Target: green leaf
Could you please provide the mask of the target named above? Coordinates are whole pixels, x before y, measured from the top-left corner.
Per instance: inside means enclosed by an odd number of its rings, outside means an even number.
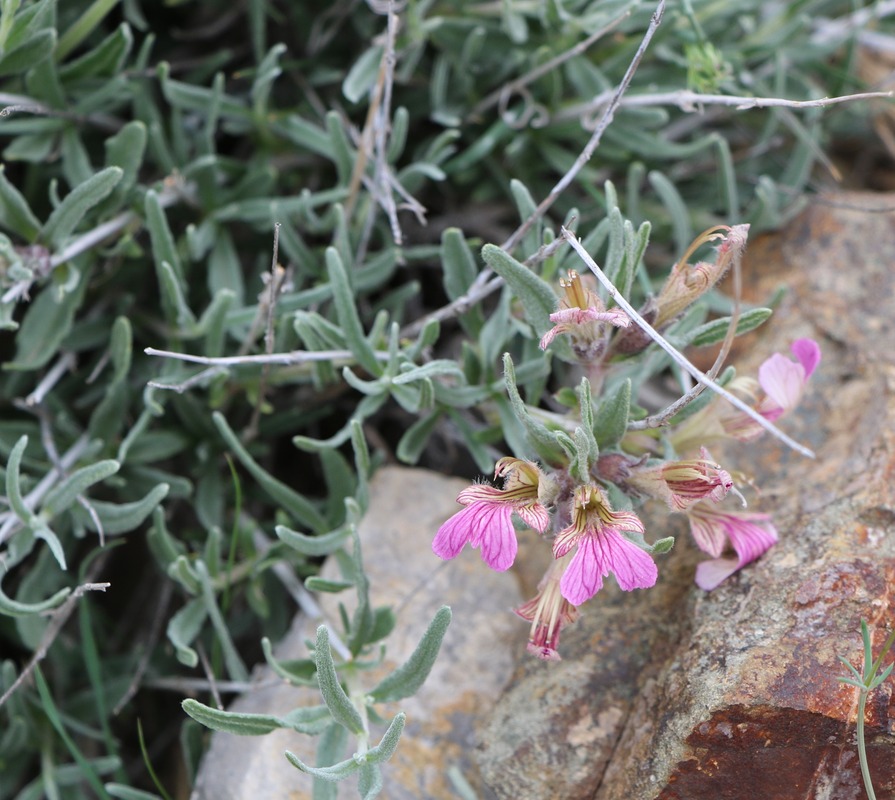
[[[285,724],[296,731],[310,735],[319,735],[332,724],[332,717],[326,705],[316,705],[318,706],[302,707],[291,711],[282,718]]]
[[[730,315],[725,317],[713,320],[698,327],[688,333],[684,338],[693,346],[705,346],[724,340],[731,321]],[[755,308],[741,313],[736,328],[736,336],[740,335],[756,328],[769,318],[773,312],[770,308]]]
[[[630,410],[631,396],[631,379],[625,379],[614,386],[601,401],[597,410],[594,420],[594,436],[599,447],[602,451],[618,444],[626,432]]]
[[[60,298],[52,286],[46,286],[28,308],[16,338],[16,357],[14,361],[5,363],[3,369],[27,371],[38,369],[46,364],[56,355],[61,345],[70,334],[75,312],[80,305],[87,285],[86,276],[81,276],[77,290],[65,292]]]
[[[96,500],[90,500],[91,505],[97,513],[105,535],[113,535],[128,532],[139,526],[168,494],[170,488],[168,484],[162,483],[153,488],[145,497],[137,501],[119,504]],[[85,524],[92,530],[97,530],[93,519],[84,512],[80,512],[84,517]]]
[[[11,51],[4,53],[0,61],[0,76],[7,76],[23,72],[52,56],[53,51],[56,45],[56,31],[49,28],[36,32],[23,43]]]
[[[67,83],[93,77],[111,77],[115,75],[121,70],[133,44],[133,36],[128,23],[121,23],[114,32],[106,37],[90,51],[60,67],[59,74],[62,81]]]
[[[145,153],[147,141],[147,129],[145,124],[140,121],[134,120],[124,125],[119,132],[104,141],[106,166],[117,166],[123,170],[123,176],[115,191],[116,195],[125,193],[134,185]]]
[[[365,337],[357,309],[354,293],[338,251],[333,246],[326,249],[326,264],[337,317],[346,339],[347,345],[362,366],[374,376],[382,375],[382,366],[378,360],[372,347]]]
[[[370,91],[377,81],[383,50],[381,46],[377,45],[367,49],[355,62],[350,69],[343,82],[342,87],[343,94],[350,103],[357,103]]]
[[[274,531],[280,540],[304,555],[311,557],[321,557],[330,554],[343,545],[351,534],[351,527],[346,525],[321,535],[309,536],[290,529],[282,525],[277,525]]]
[[[285,680],[295,685],[316,686],[316,664],[310,659],[305,659],[278,661],[273,655],[271,643],[267,637],[263,637],[261,642],[265,660],[274,672]]]
[[[227,671],[233,680],[245,682],[249,680],[249,674],[232,640],[229,629],[218,606],[207,565],[200,559],[196,559],[194,567],[199,579],[203,598],[206,610],[214,628],[221,646]]]
[[[359,770],[363,762],[352,758],[346,760],[332,766],[316,768],[305,764],[294,754],[287,750],[284,754],[291,764],[300,770],[317,778],[330,782],[338,782],[351,775]]]
[[[97,462],[79,469],[70,474],[47,494],[41,508],[42,515],[49,519],[68,509],[87,488],[117,473],[120,468],[119,462],[110,459]]]
[[[405,385],[427,378],[449,375],[463,378],[463,372],[455,361],[447,359],[435,359],[423,365],[409,368],[390,380],[393,385]]]
[[[215,425],[228,446],[247,470],[264,490],[292,516],[303,524],[318,532],[327,531],[330,526],[310,502],[264,470],[250,455],[229,426],[224,416],[219,412],[214,412],[212,416]]]
[[[478,271],[473,254],[469,247],[461,230],[457,228],[448,228],[442,233],[441,244],[441,257],[443,269],[443,284],[448,297],[452,301],[462,296],[470,287],[476,278]]]
[[[161,796],[153,793],[129,787],[123,784],[113,783],[107,783],[103,786],[110,796],[119,800],[162,800]]]
[[[284,720],[277,716],[261,714],[229,712],[212,708],[193,699],[185,699],[181,704],[184,711],[191,717],[201,724],[213,730],[244,736],[253,736],[264,735],[278,729],[291,727]]]
[[[40,232],[40,240],[54,249],[60,248],[89,210],[110,194],[123,176],[123,170],[118,167],[108,167],[95,174],[85,182],[75,187],[54,210]]]
[[[198,654],[190,645],[201,630],[207,616],[207,611],[203,598],[197,597],[190,600],[172,616],[168,623],[166,634],[168,639],[174,647],[178,661],[191,668],[197,667],[198,661]]]
[[[146,224],[150,235],[153,256],[158,270],[164,261],[169,264],[174,273],[181,291],[187,291],[181,262],[169,224],[164,210],[155,191],[149,190],[145,197],[144,208],[146,219]]]
[[[375,764],[380,764],[390,759],[396,750],[399,741],[405,725],[406,716],[403,712],[397,714],[390,724],[378,745],[367,752],[366,759]]]
[[[483,259],[497,274],[501,276],[521,302],[527,319],[534,329],[537,335],[541,336],[553,326],[549,318],[559,304],[557,296],[549,285],[524,265],[495,245],[487,244],[482,249]]]
[[[75,21],[62,37],[56,50],[55,56],[58,61],[62,61],[72,51],[78,47],[114,8],[120,0],[95,0],[92,4],[78,16]]]
[[[9,598],[0,588],[0,613],[7,616],[23,618],[45,613],[61,605],[72,591],[68,588],[63,588],[44,601],[33,603],[23,603]]]
[[[399,460],[408,464],[416,464],[421,456],[432,433],[442,418],[443,414],[442,410],[436,410],[428,415],[421,417],[408,428],[399,440],[396,450],[396,454]]]
[[[26,199],[6,177],[5,172],[5,164],[0,164],[0,223],[8,230],[17,234],[29,242],[33,241],[39,233],[41,225],[39,221],[32,211]]]
[[[306,579],[304,584],[306,589],[313,592],[338,593],[346,590],[354,586],[353,581],[325,579],[318,576],[311,576]]]
[[[28,435],[22,435],[11,450],[6,469],[6,487],[7,501],[11,510],[23,523],[28,524],[33,517],[33,513],[26,505],[21,491],[20,478],[20,467],[23,455],[28,443]]]
[[[381,770],[378,764],[367,761],[361,768],[358,780],[358,792],[362,800],[371,800],[380,794],[383,787],[383,778]]]
[[[328,631],[325,625],[318,626],[314,655],[317,668],[317,676],[321,694],[335,721],[343,726],[356,735],[361,734],[364,730],[364,723],[359,713],[342,687],[337,674],[329,643]]]
[[[413,653],[407,661],[388,676],[375,688],[368,695],[373,702],[390,702],[412,696],[418,691],[428,676],[440,649],[443,639],[451,620],[451,609],[447,606],[442,606],[438,611],[430,623]]]
[[[503,360],[505,385],[510,402],[517,418],[523,424],[528,439],[539,455],[549,463],[555,463],[558,456],[556,441],[552,431],[532,417],[520,395],[516,383],[515,370],[510,354],[505,352]]]

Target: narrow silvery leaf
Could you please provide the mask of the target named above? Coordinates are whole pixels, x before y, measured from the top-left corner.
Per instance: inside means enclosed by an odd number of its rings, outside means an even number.
[[[436,377],[446,375],[452,375],[462,377],[462,371],[455,361],[446,359],[437,359],[420,366],[413,367],[401,373],[392,379],[392,384],[407,384],[428,377]]]
[[[96,512],[104,531],[105,535],[113,535],[127,532],[134,529],[142,523],[168,493],[170,486],[163,483],[158,485],[147,494],[143,499],[128,503],[117,504],[103,501],[91,500],[91,505]],[[91,530],[95,530],[96,526],[91,516],[84,514],[85,522]]]
[[[349,70],[342,84],[342,93],[350,103],[357,103],[370,91],[376,82],[380,67],[383,51],[382,47],[377,45],[369,48],[358,58]]]
[[[107,459],[81,468],[72,473],[48,493],[42,505],[42,512],[48,519],[68,509],[87,488],[117,473],[121,467],[118,461]]]
[[[179,555],[173,562],[168,565],[167,570],[168,576],[182,585],[192,594],[198,594],[201,588],[198,575],[195,571],[189,558],[185,555]]]
[[[315,649],[318,682],[323,699],[335,720],[356,735],[361,734],[364,729],[364,723],[359,713],[342,687],[337,674],[329,643],[328,631],[325,625],[321,625],[317,630]]]
[[[602,399],[597,410],[594,421],[594,433],[596,441],[601,449],[605,449],[615,446],[623,437],[627,429],[631,398],[631,382],[629,378],[619,383]]]
[[[196,559],[194,566],[201,585],[202,597],[208,614],[220,643],[228,673],[233,680],[245,682],[249,680],[249,674],[232,640],[230,632],[218,606],[208,569],[205,563],[200,559]]]
[[[216,709],[203,704],[193,699],[186,699],[181,704],[184,711],[191,717],[203,725],[213,730],[244,736],[253,736],[264,735],[278,729],[291,727],[282,719],[272,715],[229,712]]]
[[[588,457],[593,463],[599,457],[599,447],[593,433],[595,425],[594,420],[594,411],[590,383],[585,376],[578,388],[578,395],[581,423],[580,430],[586,435]]]
[[[155,191],[149,190],[146,194],[144,206],[147,227],[150,235],[153,257],[158,271],[164,261],[168,263],[181,293],[185,293],[187,289],[180,258],[176,248],[175,241],[162,206]]]
[[[270,641],[267,637],[263,637],[261,643],[266,662],[274,672],[285,680],[295,685],[316,686],[316,664],[310,659],[304,659],[285,661],[279,661],[274,657]]]
[[[689,332],[684,338],[683,345],[690,344],[694,346],[704,346],[718,342],[724,339],[731,322],[731,316],[725,316],[702,325]],[[768,308],[756,308],[741,313],[736,328],[736,336],[740,335],[756,328],[769,318],[773,312]]]
[[[413,653],[407,661],[388,676],[375,688],[368,695],[373,702],[388,702],[414,696],[426,679],[436,659],[446,632],[451,620],[451,609],[447,606],[442,606],[434,616]]]
[[[49,285],[31,303],[26,312],[16,339],[16,352],[15,361],[4,363],[4,370],[33,370],[44,366],[58,351],[63,342],[70,334],[75,313],[80,305],[87,283],[86,277],[80,277],[78,286],[72,291],[67,291],[60,297]],[[65,267],[60,267],[57,272]]]
[[[371,800],[379,795],[383,787],[383,779],[381,770],[378,764],[368,761],[361,766],[358,782],[358,792],[362,800]]]
[[[40,524],[32,525],[32,529],[36,538],[43,540],[47,545],[51,553],[56,560],[62,570],[67,570],[66,561],[62,545],[56,533],[49,528],[46,524]]]
[[[283,716],[282,720],[289,727],[301,733],[312,735],[321,735],[332,723],[332,717],[326,705],[318,705],[309,707],[302,707],[294,710]]]
[[[5,177],[5,165],[0,163],[0,214],[3,218],[5,226],[16,232],[29,242],[33,241],[40,229],[40,222],[32,211],[26,199],[12,183]]]
[[[142,163],[147,141],[147,129],[145,123],[134,120],[124,125],[119,132],[105,141],[105,158],[107,166],[119,166],[123,171],[123,176],[115,191],[116,195],[126,191],[134,184],[139,169]]]
[[[13,617],[27,617],[44,613],[57,607],[63,602],[70,593],[69,587],[60,590],[44,601],[33,603],[25,603],[10,599],[0,588],[0,614]]]
[[[497,246],[489,244],[483,247],[482,255],[487,264],[499,275],[503,278],[521,302],[527,318],[539,337],[553,326],[549,318],[556,308],[558,300],[557,296],[549,285],[525,266]]]
[[[596,446],[592,432],[586,432],[583,426],[577,426],[574,432],[574,438],[577,454],[577,467],[579,475],[579,479],[583,482],[587,482],[589,474],[591,462],[590,454]]]
[[[171,617],[167,626],[167,637],[175,649],[178,661],[191,668],[198,665],[198,654],[190,645],[199,633],[207,616],[207,612],[204,601],[200,596],[190,600]]]
[[[511,179],[510,184],[510,190],[513,196],[520,218],[523,222],[533,218],[535,221],[523,239],[522,248],[524,252],[535,252],[542,242],[542,223],[540,215],[536,215],[537,205],[527,187],[517,179]]]
[[[116,382],[124,379],[129,371],[132,357],[133,336],[130,320],[124,316],[118,316],[113,324],[110,339],[110,357],[113,367],[112,381]]]
[[[432,433],[443,416],[443,411],[437,410],[428,415],[421,417],[408,428],[402,436],[395,451],[399,460],[408,464],[416,464],[423,452]]]
[[[510,402],[517,417],[521,421],[532,444],[539,454],[548,461],[552,461],[557,455],[554,435],[547,427],[532,417],[520,395],[517,386],[514,366],[510,354],[505,352],[503,359],[505,384]]]
[[[443,282],[448,298],[453,301],[460,297],[469,289],[476,277],[478,271],[474,257],[460,229],[456,228],[448,228],[442,233],[441,244],[441,256],[443,268]]]
[[[212,416],[214,423],[224,440],[242,464],[263,489],[292,516],[315,531],[322,532],[329,529],[328,523],[310,502],[264,470],[250,455],[228,424],[224,416],[218,412],[214,412]]]
[[[367,752],[366,757],[367,761],[378,764],[383,763],[391,758],[396,749],[405,725],[406,716],[403,712],[397,714],[390,724],[378,745]]]
[[[23,454],[28,443],[28,436],[22,435],[11,450],[6,469],[6,488],[7,500],[11,509],[21,521],[26,523],[33,515],[25,503],[20,486],[20,467]]]
[[[163,800],[159,795],[130,787],[123,784],[113,783],[106,783],[103,788],[109,795],[117,800]]]
[[[165,316],[169,323],[176,326],[181,330],[186,330],[195,326],[195,317],[187,304],[184,291],[173,267],[168,261],[164,260],[158,265],[157,274]]]
[[[326,263],[337,317],[346,339],[347,345],[362,366],[373,375],[381,375],[383,370],[371,346],[365,337],[357,311],[354,294],[338,251],[332,247],[326,249]]]
[[[347,759],[333,766],[316,768],[305,764],[294,754],[287,750],[285,754],[290,763],[301,771],[320,779],[331,782],[338,782],[355,773],[360,769],[362,762],[353,758]]]
[[[313,592],[338,593],[346,590],[354,586],[353,581],[327,579],[316,576],[311,576],[306,579],[304,584],[306,589]]]
[[[318,557],[328,555],[344,544],[351,534],[351,527],[346,525],[319,536],[309,536],[290,529],[282,525],[277,525],[274,531],[280,540],[304,555],[312,557]]]
[[[361,422],[355,418],[350,419],[352,449],[354,454],[354,460],[357,477],[357,488],[355,494],[362,506],[366,507],[368,496],[368,483],[372,470],[371,458]]]
[[[109,194],[122,177],[123,171],[117,167],[109,167],[102,170],[83,183],[74,188],[53,211],[42,229],[40,236],[41,241],[55,248],[60,247],[76,227],[87,212]]]

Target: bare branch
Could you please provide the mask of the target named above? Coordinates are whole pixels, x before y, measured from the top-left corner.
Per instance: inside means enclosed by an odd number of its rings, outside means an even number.
[[[52,618],[45,631],[38,646],[27,665],[6,692],[0,698],[0,708],[6,702],[19,687],[24,683],[47,653],[50,647],[73,611],[79,599],[88,591],[105,591],[111,584],[107,582],[101,583],[86,583],[79,586],[71,593],[64,603],[52,612]]]
[[[293,351],[281,353],[216,357],[208,357],[163,350],[148,347],[143,350],[148,355],[162,357],[192,363],[214,366],[246,366],[270,364],[293,365],[324,361],[331,361],[337,364],[348,365],[355,363],[355,355],[348,350],[310,351]],[[385,362],[390,358],[387,351],[375,351],[376,358]],[[174,388],[162,385],[161,388]]]

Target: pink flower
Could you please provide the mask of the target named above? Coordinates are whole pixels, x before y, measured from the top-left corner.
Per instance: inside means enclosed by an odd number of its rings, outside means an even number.
[[[683,511],[699,501],[708,499],[716,503],[724,499],[733,486],[733,481],[729,473],[713,462],[707,450],[703,447],[700,452],[700,458],[668,462],[655,466],[633,470],[626,480],[628,485],[651,496],[665,501],[672,511]]]
[[[621,327],[630,326],[630,320],[626,313],[619,309],[607,310],[597,293],[585,287],[577,272],[569,270],[568,279],[562,279],[560,283],[565,295],[560,301],[560,309],[549,316],[550,320],[557,324],[543,335],[539,345],[541,349],[546,349],[556,336],[562,334],[570,335],[572,348],[578,360],[591,361],[601,353],[605,345],[605,338],[602,322]]]
[[[520,617],[532,622],[527,648],[528,652],[543,660],[559,661],[558,646],[561,629],[579,618],[579,611],[563,597],[560,590],[560,580],[568,558],[553,560],[550,567],[538,586],[538,595],[515,610]]]
[[[693,537],[700,548],[715,558],[697,565],[696,582],[699,587],[707,591],[713,589],[731,575],[764,554],[779,539],[769,514],[720,511],[705,503],[698,503],[687,510]],[[736,557],[721,557],[727,541],[736,553]]]
[[[798,405],[808,380],[816,369],[821,359],[820,347],[813,339],[802,338],[793,342],[791,349],[797,360],[795,362],[776,352],[759,367],[758,377],[759,383],[766,395],[757,409],[764,417],[772,422]]]
[[[790,348],[797,360],[793,361],[777,352],[761,364],[758,373],[758,385],[762,392],[755,407],[756,411],[767,420],[774,422],[798,406],[810,377],[816,369],[821,359],[820,346],[812,339],[797,339]],[[726,433],[742,441],[748,441],[762,434],[765,430],[743,412],[730,410],[722,414],[721,423]],[[754,381],[747,380],[741,383],[749,394],[755,394]]]
[[[622,535],[622,531],[644,532],[643,524],[634,512],[613,512],[602,489],[593,484],[577,487],[575,493],[571,525],[559,532],[554,542],[554,556],[559,559],[577,545],[577,551],[563,574],[560,585],[562,596],[575,606],[579,606],[602,588],[603,578],[612,572],[622,590],[653,587],[657,578],[657,569],[651,557],[642,549]]]
[[[504,490],[485,484],[475,484],[462,491],[456,500],[467,507],[455,514],[440,527],[433,542],[433,551],[441,558],[448,559],[456,557],[467,543],[474,548],[481,548],[483,560],[494,570],[504,571],[513,564],[518,548],[516,536],[511,517],[514,512],[529,526],[541,532],[549,525],[549,516],[546,508],[538,500],[538,489],[541,473],[534,463],[507,457],[499,460],[495,468],[495,478],[504,477]]]

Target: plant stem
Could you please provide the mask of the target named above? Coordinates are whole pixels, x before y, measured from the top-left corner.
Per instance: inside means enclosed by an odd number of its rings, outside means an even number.
[[[869,694],[869,690],[865,688],[860,691],[857,715],[856,735],[859,759],[862,777],[867,795],[869,800],[876,800],[876,795],[871,780],[867,758],[864,731],[864,721],[867,699]]]

